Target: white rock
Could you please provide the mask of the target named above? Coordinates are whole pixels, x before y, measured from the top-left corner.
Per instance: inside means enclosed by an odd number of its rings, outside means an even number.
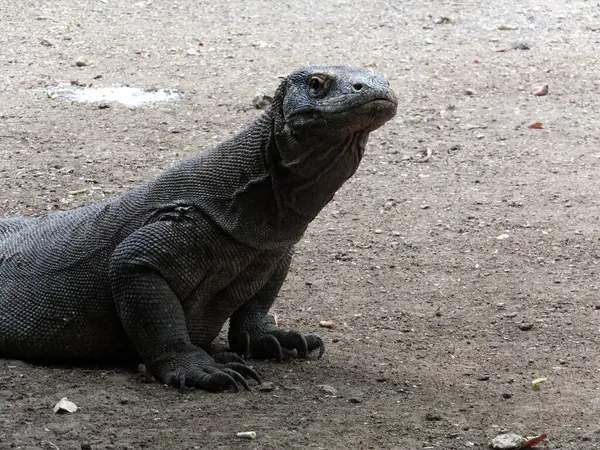
[[[63,397],[54,407],[54,409],[53,409],[55,413],[74,413],[78,408],[76,404],[68,400],[67,397]]]
[[[257,436],[255,431],[247,431],[245,432],[240,432],[236,433],[236,436],[239,438],[253,440],[255,440]]]
[[[322,384],[317,386],[321,392],[327,395],[332,396],[334,397],[338,395],[338,393],[336,389],[332,386],[330,385]]]
[[[508,433],[496,436],[491,442],[492,449],[501,450],[506,450],[517,449],[521,448],[521,444],[525,441],[525,438],[515,433]]]
[[[77,67],[84,67],[90,65],[90,61],[87,59],[83,57],[78,57],[73,61],[73,65]]]

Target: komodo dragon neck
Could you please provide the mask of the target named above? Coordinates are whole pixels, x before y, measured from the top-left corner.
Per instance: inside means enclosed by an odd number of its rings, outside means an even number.
[[[235,239],[253,247],[263,249],[292,245],[299,240],[308,225],[325,205],[330,201],[337,190],[356,170],[364,151],[368,133],[357,133],[339,140],[333,138],[305,143],[311,148],[302,148],[298,158],[284,161],[281,153],[291,150],[277,130],[283,126],[272,110],[267,110],[247,128],[232,138],[207,151],[185,161],[167,170],[145,188],[144,197],[158,208],[161,203],[191,204],[199,208]]]

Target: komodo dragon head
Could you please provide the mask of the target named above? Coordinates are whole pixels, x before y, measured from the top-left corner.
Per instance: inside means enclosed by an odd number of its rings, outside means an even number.
[[[363,131],[370,132],[380,127],[395,115],[397,106],[396,96],[390,87],[388,80],[380,76],[375,75],[364,69],[340,66],[324,67],[320,65],[298,70],[289,75],[278,91],[278,96],[283,94],[282,103],[283,117],[290,132],[297,140],[304,141],[320,135],[339,134],[343,136]]]
[[[275,94],[273,103],[268,113],[273,120],[272,131],[276,145],[276,151],[270,154],[270,166],[273,173],[277,173],[277,186],[286,208],[298,212],[311,219],[327,204],[346,180],[352,176],[357,169],[363,156],[369,133],[380,127],[395,115],[397,108],[397,99],[386,78],[375,75],[365,69],[339,66],[312,66],[292,72],[281,84]]]
[[[297,174],[311,177],[322,170],[324,166],[335,163],[343,152],[352,157],[357,168],[362,157],[369,133],[381,126],[395,115],[397,108],[397,99],[386,78],[376,75],[365,69],[341,66],[312,66],[292,72],[280,85],[275,95],[272,110],[275,120],[275,132],[280,154],[285,166]]]

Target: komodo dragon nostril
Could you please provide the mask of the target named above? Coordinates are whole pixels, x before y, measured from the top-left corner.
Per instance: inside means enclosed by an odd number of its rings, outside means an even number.
[[[353,85],[353,89],[357,92],[361,91],[363,88],[363,84],[361,83],[357,83]]]

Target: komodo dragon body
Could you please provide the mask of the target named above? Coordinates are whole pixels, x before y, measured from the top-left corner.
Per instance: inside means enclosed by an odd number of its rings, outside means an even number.
[[[302,68],[288,76],[277,89],[272,105],[246,129],[225,142],[165,171],[160,176],[108,201],[36,218],[12,218],[0,220],[0,356],[57,362],[102,360],[140,355],[149,371],[162,382],[181,387],[190,386],[211,390],[248,388],[246,378],[259,378],[240,356],[281,360],[284,352],[293,351],[303,359],[313,350],[325,351],[321,337],[279,328],[268,313],[287,274],[294,244],[298,242],[308,225],[358,167],[370,133],[393,117],[398,103],[387,81],[362,69],[334,66]],[[209,346],[229,318],[228,339],[232,353],[209,354]]]

